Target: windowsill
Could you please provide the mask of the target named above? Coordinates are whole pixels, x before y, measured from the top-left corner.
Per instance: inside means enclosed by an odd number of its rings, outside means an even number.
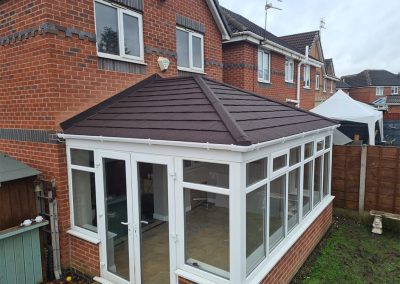
[[[285,81],[285,83],[290,84],[294,84],[294,81]]]
[[[147,66],[147,62],[146,64],[143,60],[136,60],[122,57],[118,56],[109,55],[98,53],[97,52],[97,56],[101,58],[109,59],[119,61],[136,64]]]
[[[269,81],[258,79],[259,84],[260,83],[272,85],[270,84],[273,84]]]
[[[101,241],[97,238],[90,236],[87,235],[72,229],[71,229],[67,231],[67,233],[73,236],[89,242],[93,244],[99,244],[100,242]]]
[[[201,75],[205,75],[207,74],[203,71],[205,70],[198,70],[189,68],[181,67],[178,66],[177,69],[180,71],[192,73],[203,74]]]

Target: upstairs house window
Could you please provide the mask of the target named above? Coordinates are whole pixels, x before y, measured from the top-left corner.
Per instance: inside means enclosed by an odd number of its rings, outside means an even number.
[[[384,92],[384,87],[376,87],[376,96],[383,96]]]
[[[323,81],[323,92],[326,92],[327,82],[327,81],[325,78]]]
[[[393,86],[391,89],[391,95],[398,95],[398,88],[400,87],[396,86]]]
[[[308,65],[304,66],[304,88],[310,88],[310,67],[311,66]]]
[[[333,82],[334,81],[330,81],[330,92],[332,95],[334,91]]]
[[[320,76],[318,73],[316,76],[315,87],[315,89],[318,90],[320,89]]]
[[[177,27],[176,30],[177,61],[177,65],[179,70],[187,71],[192,72],[204,72],[204,48],[203,35],[192,31]]]
[[[270,81],[270,53],[267,51],[263,50],[259,50],[258,53],[258,79],[259,81],[269,83]]]
[[[286,58],[285,61],[285,81],[289,83],[293,83],[294,77],[294,60],[292,59]]]
[[[142,16],[136,12],[116,6],[104,1],[96,0],[95,3],[95,13],[96,35],[97,52],[99,56],[118,60],[135,61],[144,62],[143,42]]]

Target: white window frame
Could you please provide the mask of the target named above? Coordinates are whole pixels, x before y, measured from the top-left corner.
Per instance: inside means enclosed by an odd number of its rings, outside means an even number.
[[[333,88],[333,80],[331,80],[330,83],[330,92],[332,95],[334,91]]]
[[[326,88],[327,84],[327,80],[325,77],[323,80],[323,92],[326,93],[327,89]]]
[[[109,54],[107,53],[99,52],[98,47],[97,40],[96,45],[97,56],[99,57],[112,59],[122,61],[132,62],[133,63],[144,64],[144,51],[143,28],[143,22],[142,15],[138,13],[113,3],[114,4],[101,0],[94,0],[94,14],[95,30],[97,31],[96,25],[96,21],[95,4],[97,2],[104,5],[117,9],[118,34],[120,55]],[[134,17],[138,19],[139,41],[140,49],[139,47],[140,55],[138,56],[134,56],[125,54],[123,19],[124,14]]]
[[[257,61],[258,63],[259,61],[260,52],[262,56],[262,61],[261,59],[262,64],[261,68],[263,73],[262,78],[259,77],[259,73],[260,65],[259,67],[257,62],[257,73],[258,81],[259,82],[264,83],[268,83],[268,85],[271,81],[271,54],[268,50],[264,49],[259,49],[257,53]],[[263,67],[264,61],[264,56],[268,56],[268,80],[264,79],[264,65]]]
[[[392,86],[391,91],[391,95],[398,95],[399,93],[399,87],[397,86]]]
[[[376,88],[376,96],[379,96],[380,97],[384,95],[384,87],[378,86]]]
[[[286,57],[285,60],[285,82],[289,83],[293,83],[294,81],[294,60],[290,58]]]
[[[319,90],[320,88],[320,75],[318,74],[316,74],[315,80],[316,78],[315,83],[315,90]]]
[[[78,170],[80,171],[94,173],[96,180],[96,168],[95,170],[96,164],[93,168],[89,167],[74,165],[72,164],[71,153],[71,149],[83,150],[88,151],[92,151],[94,156],[96,151],[92,148],[78,147],[74,147],[68,146],[66,150],[67,150],[67,154],[68,178],[68,186],[70,214],[70,228],[67,232],[72,235],[76,236],[92,243],[97,244],[100,242],[99,232],[98,224],[97,227],[97,232],[94,232],[76,225],[75,224],[74,208],[73,189],[72,174],[72,170]],[[98,206],[97,199],[97,187],[96,190],[96,206]],[[99,222],[96,223],[99,224]]]
[[[187,32],[189,36],[189,52],[188,50],[189,56],[189,67],[185,67],[179,66],[177,64],[177,69],[182,71],[199,73],[204,74],[204,37],[202,34],[195,32],[192,30],[183,28],[183,27],[176,26],[176,30],[181,30],[179,31]],[[193,65],[193,54],[192,43],[192,39],[194,36],[200,38],[201,40],[201,60],[202,66],[201,68],[195,67]],[[176,31],[175,33],[175,38],[176,36]]]
[[[310,89],[311,85],[311,70],[310,65],[304,65],[303,72],[303,87],[306,89]]]

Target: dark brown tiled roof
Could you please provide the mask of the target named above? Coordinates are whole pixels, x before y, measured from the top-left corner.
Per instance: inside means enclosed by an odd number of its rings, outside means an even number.
[[[389,105],[400,105],[400,95],[391,95],[386,97],[386,103]]]
[[[232,11],[220,6],[223,15],[232,33],[248,31],[282,46],[299,53],[304,54],[305,50],[300,50],[278,37],[261,27],[252,22],[244,17]]]
[[[304,54],[306,46],[309,46],[310,49],[312,45],[316,36],[319,35],[319,31],[312,31],[310,32],[306,32],[297,34],[282,36],[281,39],[287,42],[292,46],[293,46],[297,49],[302,51],[303,55]]]
[[[336,122],[308,112],[259,96],[244,91],[222,83],[198,76],[163,79],[157,75],[153,76],[80,114],[62,123],[61,126],[65,134],[148,139],[223,144],[248,145],[255,144],[335,125]]]
[[[333,59],[325,59],[324,62],[324,64],[326,72],[327,75],[335,77],[335,73],[333,63]]]
[[[344,76],[340,79],[347,84],[352,87],[357,87],[380,86],[400,86],[400,76],[385,70],[365,70],[357,74],[352,75]]]

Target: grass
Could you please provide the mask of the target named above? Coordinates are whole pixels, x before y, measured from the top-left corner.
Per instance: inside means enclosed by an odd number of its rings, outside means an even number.
[[[384,229],[383,235],[376,235],[371,233],[371,227],[361,224],[349,219],[339,218],[335,218],[334,224],[327,236],[318,246],[309,259],[305,263],[292,282],[297,283],[313,284],[320,283],[350,283],[354,284],[359,283],[400,283],[400,233],[387,230]]]

